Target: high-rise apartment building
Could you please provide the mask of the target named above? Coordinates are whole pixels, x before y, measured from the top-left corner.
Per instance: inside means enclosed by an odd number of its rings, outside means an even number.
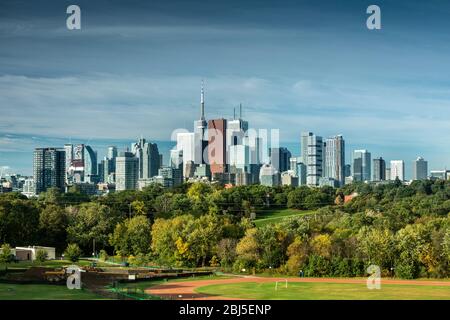
[[[290,166],[290,158],[292,157],[291,153],[287,148],[281,147],[275,147],[269,149],[269,153],[270,161],[271,165],[280,173],[289,170]]]
[[[309,137],[313,136],[313,133],[311,132],[303,132],[302,131],[300,140],[301,156],[301,162],[302,162],[306,165],[307,165],[308,157],[308,141]]]
[[[428,177],[428,162],[423,159],[422,157],[418,157],[413,163],[413,180],[426,180]]]
[[[353,181],[357,182],[364,181],[371,181],[371,153],[366,150],[354,150],[353,155],[353,163],[352,167],[353,169]]]
[[[74,157],[74,148],[72,144],[66,144],[64,145],[65,157],[65,181],[67,184],[68,180],[68,176],[67,172],[72,164],[72,161]]]
[[[302,141],[306,136],[307,150],[306,156],[307,176],[307,185],[312,186],[318,186],[321,178],[323,174],[323,142],[322,137],[314,135],[315,134],[309,135],[309,132],[308,135],[302,136]],[[304,155],[301,156],[304,158]],[[302,150],[303,153],[303,147]]]
[[[405,165],[403,160],[391,160],[390,163],[391,176],[391,180],[396,180],[397,178],[401,181],[404,181],[405,179],[405,174],[404,176],[405,170]]]
[[[387,181],[391,180],[391,170],[390,168],[386,168],[385,175],[386,180],[389,180]]]
[[[65,192],[65,178],[66,174],[65,165],[66,159],[64,150],[53,148],[37,148],[34,150],[33,163],[33,170],[35,189],[35,193],[38,194],[45,191],[49,188],[58,188],[61,192]]]
[[[129,190],[134,190],[138,187],[139,171],[139,159],[131,152],[121,152],[116,158],[116,191]]]
[[[373,159],[373,181],[382,181],[386,180],[386,164],[385,160],[381,157],[379,158],[377,158]]]
[[[337,182],[336,184],[343,187],[345,180],[345,142],[341,134],[333,137],[325,139],[324,144],[324,154],[323,158],[324,164],[324,172],[323,176],[327,178],[333,179]]]

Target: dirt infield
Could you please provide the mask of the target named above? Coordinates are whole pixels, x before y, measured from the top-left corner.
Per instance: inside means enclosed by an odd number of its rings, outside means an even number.
[[[357,284],[366,284],[366,279],[331,278],[273,278],[250,276],[245,277],[239,277],[228,279],[200,280],[196,281],[170,282],[166,284],[158,285],[145,290],[147,293],[167,299],[188,300],[198,299],[201,300],[237,300],[239,299],[211,295],[207,295],[195,292],[195,289],[203,286],[221,284],[229,284],[245,282],[265,283],[270,282],[283,281],[288,280],[288,282],[323,283]],[[437,281],[407,280],[383,279],[383,284],[411,285],[444,286],[450,286],[450,281]]]

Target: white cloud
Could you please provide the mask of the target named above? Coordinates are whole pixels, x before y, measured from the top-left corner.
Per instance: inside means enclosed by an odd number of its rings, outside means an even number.
[[[353,141],[385,144],[408,143],[423,143],[440,146],[449,142],[447,135],[450,116],[450,103],[443,98],[450,93],[445,91],[431,92],[414,88],[392,89],[381,87],[369,87],[365,89],[356,86],[322,83],[308,79],[295,79],[283,82],[257,77],[245,77],[220,76],[206,78],[206,113],[209,118],[232,116],[233,108],[243,103],[245,116],[255,128],[281,128],[281,139],[295,141],[302,130],[311,130],[326,135],[341,133]],[[0,77],[0,132],[7,133],[57,137],[104,138],[133,138],[142,134],[156,140],[169,140],[172,130],[179,128],[192,129],[192,123],[199,115],[199,98],[201,77],[194,76],[178,77],[139,77],[102,74],[94,74],[77,77],[45,78],[35,78],[8,75]],[[0,143],[4,145],[10,142],[4,137]],[[429,113],[431,105],[436,113]]]

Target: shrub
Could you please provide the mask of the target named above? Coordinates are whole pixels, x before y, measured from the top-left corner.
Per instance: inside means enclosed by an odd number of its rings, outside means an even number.
[[[101,250],[99,254],[99,260],[102,261],[107,261],[109,257],[106,251],[105,250]]]
[[[48,258],[48,254],[45,250],[41,249],[39,249],[38,251],[37,249],[35,260],[40,264],[44,263],[47,259]]]
[[[77,262],[79,259],[81,255],[81,250],[77,244],[69,244],[66,249],[64,253],[65,257],[66,258],[72,262]]]

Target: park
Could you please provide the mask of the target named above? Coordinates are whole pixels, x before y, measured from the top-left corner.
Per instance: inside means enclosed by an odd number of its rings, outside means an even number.
[[[86,270],[82,279],[83,287],[79,290],[70,290],[66,287],[65,278],[60,281],[46,278],[45,275],[52,274],[70,264],[70,261],[48,261],[39,267],[29,263],[20,263],[9,268],[9,277],[4,275],[0,276],[0,300],[144,300],[311,300],[450,300],[450,281],[446,279],[423,279],[407,280],[383,278],[381,288],[371,290],[366,287],[366,278],[322,278],[282,277],[274,275],[253,275],[224,273],[218,270],[166,269],[126,267],[103,262],[81,259],[77,264]]]
[[[88,198],[75,189],[65,194],[52,189],[44,193],[37,199],[28,199],[14,193],[0,195],[1,236],[0,255],[0,299],[220,299],[318,299],[349,300],[364,299],[449,299],[449,264],[450,260],[449,205],[450,183],[441,181],[417,181],[408,186],[398,183],[375,186],[363,184],[353,184],[340,189],[330,188],[242,186],[229,189],[200,183],[187,184],[173,189],[152,185],[143,190],[112,194],[102,198]],[[70,290],[66,289],[67,271],[72,264],[83,268],[81,289]],[[381,289],[369,290],[366,285],[369,265],[380,266]],[[37,249],[34,257],[23,254],[33,248],[55,248],[49,255]]]

